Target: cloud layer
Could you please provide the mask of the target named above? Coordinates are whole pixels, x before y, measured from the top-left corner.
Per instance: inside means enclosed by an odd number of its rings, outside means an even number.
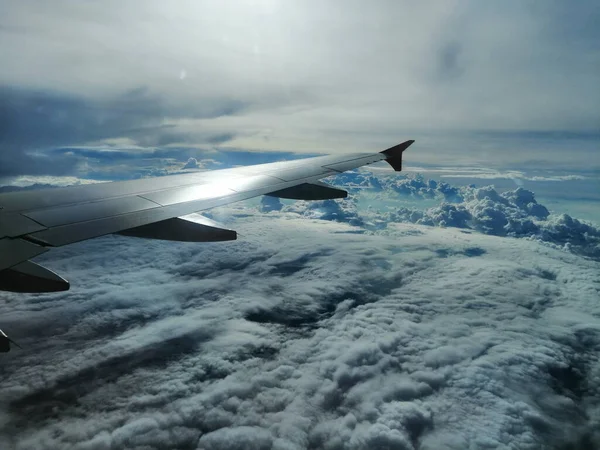
[[[386,237],[355,233],[356,227],[341,223],[305,219],[292,212],[255,213],[253,207],[216,210],[215,215],[232,216],[243,240],[218,244],[170,244],[119,237],[107,237],[60,249],[39,260],[72,280],[73,288],[69,293],[27,297],[6,294],[0,308],[4,326],[26,349],[3,356],[0,425],[2,440],[11,448],[117,449],[121,448],[278,449],[326,448],[331,449],[401,448],[420,449],[579,447],[600,445],[600,368],[594,355],[600,350],[598,263],[527,240],[494,237],[463,230],[408,224],[389,224]]]
[[[523,188],[498,192],[494,187],[454,186],[442,181],[426,179],[419,175],[412,177],[388,176],[375,176],[371,173],[360,171],[343,174],[334,178],[332,182],[353,192],[353,198],[344,201],[334,200],[318,202],[299,202],[283,207],[282,211],[295,213],[308,217],[349,223],[377,233],[396,223],[409,223],[439,227],[450,227],[472,230],[488,235],[524,238],[535,240],[582,255],[600,260],[600,229],[597,225],[576,219],[567,214],[551,214],[545,206],[537,202],[533,192]]]
[[[0,20],[0,50],[6,62],[0,70],[1,174],[72,174],[74,159],[37,161],[34,156],[50,147],[110,142],[144,147],[223,144],[246,150],[292,151],[301,153],[361,151],[385,148],[403,139],[416,138],[421,146],[419,161],[469,164],[490,163],[520,169],[524,163],[539,164],[551,160],[586,168],[597,154],[600,95],[598,91],[598,10],[594,1],[585,0],[576,8],[566,8],[562,2],[551,0],[542,7],[517,1],[485,6],[477,1],[438,1],[423,3],[381,0],[369,5],[354,1],[313,2],[285,1],[181,1],[177,7],[154,0],[135,6],[112,0],[101,6],[90,4],[74,6],[70,0],[58,0],[50,6],[41,1],[8,3]]]

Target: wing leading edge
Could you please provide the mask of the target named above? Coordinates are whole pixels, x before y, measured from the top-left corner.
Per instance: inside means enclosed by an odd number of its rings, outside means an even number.
[[[149,238],[190,241],[194,242],[236,239],[235,231],[227,229],[195,213],[215,207],[262,195],[309,200],[328,198],[343,198],[348,193],[317,181],[323,178],[366,165],[385,160],[398,172],[402,167],[402,153],[415,141],[409,140],[381,152],[328,156],[164,177],[61,188],[0,194],[0,275],[0,290],[4,289],[2,280],[8,279],[7,275],[18,272],[22,282],[27,277],[27,282],[18,286],[26,286],[29,282],[34,292],[42,292],[45,286],[68,288],[66,281],[46,269],[29,266],[22,270],[20,264],[52,248],[112,233]]]

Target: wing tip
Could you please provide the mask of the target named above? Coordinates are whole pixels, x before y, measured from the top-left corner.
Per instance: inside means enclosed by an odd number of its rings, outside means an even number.
[[[416,141],[414,140],[408,140],[401,143],[380,152],[386,156],[386,160],[395,171],[402,171],[402,153]]]
[[[381,153],[391,157],[399,155],[409,147],[416,141],[414,140],[408,140],[401,143],[380,152]]]

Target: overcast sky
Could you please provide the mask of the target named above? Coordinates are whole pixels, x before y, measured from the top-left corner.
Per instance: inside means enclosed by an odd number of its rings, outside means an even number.
[[[377,150],[411,137],[420,140],[420,161],[515,163],[550,159],[552,164],[597,165],[600,121],[600,28],[600,8],[595,1],[566,2],[562,1],[432,1],[420,2],[388,1],[296,1],[292,0],[79,2],[58,1],[2,1],[0,20],[0,175],[30,173],[72,174],[81,159],[62,157],[51,161],[40,158],[40,153],[51,147],[74,145],[153,148],[178,145],[310,153]],[[541,132],[542,141],[531,141],[531,131]]]

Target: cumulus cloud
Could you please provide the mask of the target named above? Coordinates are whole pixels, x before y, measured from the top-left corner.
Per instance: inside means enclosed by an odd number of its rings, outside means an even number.
[[[211,158],[198,159],[194,157],[190,157],[183,166],[180,170],[196,169],[200,169],[215,168],[221,166],[222,164],[221,162],[215,159]],[[180,171],[172,171],[172,173],[177,173]]]
[[[283,211],[298,213],[308,217],[344,222],[365,227],[371,231],[384,229],[391,223],[398,222],[440,227],[452,227],[472,230],[490,235],[533,239],[593,258],[600,259],[600,229],[596,225],[579,220],[567,214],[550,214],[549,209],[536,201],[533,191],[521,188],[499,192],[492,186],[479,187],[473,186],[454,186],[418,175],[413,177],[376,177],[369,173],[357,171],[334,178],[333,183],[348,187],[355,193],[355,198],[347,200],[332,200],[325,202],[297,202]],[[357,208],[357,197],[366,192],[376,192],[375,200],[385,199],[384,208]],[[407,199],[412,201],[408,206],[403,205]]]
[[[185,165],[181,168],[184,169],[196,169],[200,167],[196,158],[190,157],[192,158],[189,158]]]
[[[363,225],[363,219],[359,217],[358,208],[354,201],[321,200],[323,201],[299,201],[286,206],[281,210],[288,212],[300,214],[308,218],[344,222],[357,226]]]
[[[355,234],[349,224],[302,218],[288,211],[249,215],[242,209],[234,225],[246,238],[237,242],[209,244],[164,243],[112,236],[59,249],[39,260],[72,280],[71,292],[27,297],[6,294],[0,308],[4,326],[26,349],[4,355],[0,434],[8,448],[157,448],[359,449],[380,448],[425,449],[487,447],[538,448],[542,446],[599,446],[600,413],[599,370],[596,354],[600,349],[600,323],[597,319],[598,263],[527,241],[411,224],[391,224],[386,236]]]
[[[408,195],[418,199],[442,197],[447,201],[458,202],[462,201],[462,197],[458,189],[444,182],[439,182],[432,179],[425,180],[422,176],[418,175],[414,177],[404,178],[398,178],[395,180],[390,180],[386,186],[401,195]]]
[[[520,188],[499,194],[492,186],[481,188],[468,187],[460,189],[464,200],[458,204],[444,203],[438,206],[422,210],[412,208],[402,207],[387,216],[393,221],[408,222],[434,226],[468,228],[487,234],[499,236],[524,237],[538,240],[562,247],[583,255],[600,258],[600,229],[592,225],[573,218],[566,214],[551,216],[547,208],[536,201],[533,192]]]

